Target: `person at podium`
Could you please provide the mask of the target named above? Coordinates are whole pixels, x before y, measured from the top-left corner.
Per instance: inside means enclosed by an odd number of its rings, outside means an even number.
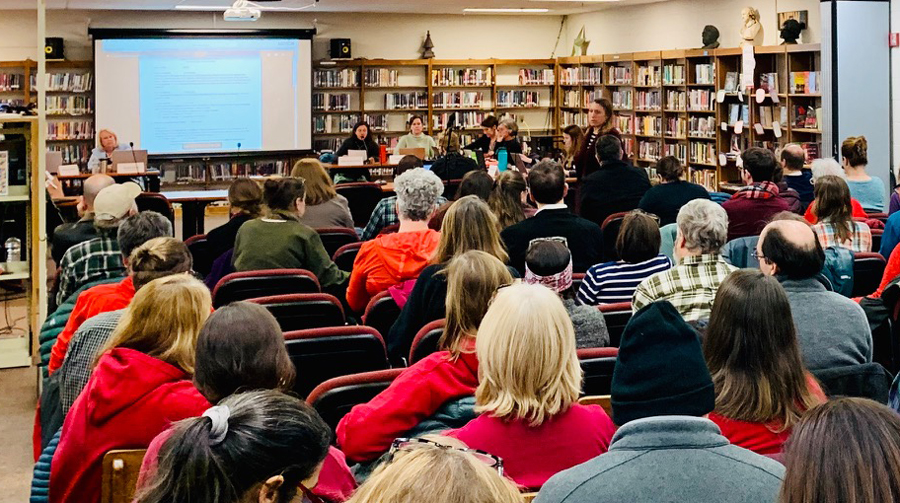
[[[112,152],[119,150],[127,150],[128,146],[124,146],[120,145],[115,133],[107,129],[101,129],[98,134],[99,146],[93,149],[88,162],[88,168],[90,173],[94,174],[102,172],[101,167],[102,162],[106,160],[107,166],[111,161]]]

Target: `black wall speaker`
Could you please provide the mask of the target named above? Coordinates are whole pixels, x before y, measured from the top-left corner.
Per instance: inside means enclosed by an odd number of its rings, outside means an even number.
[[[331,58],[351,58],[351,39],[331,39],[331,48],[330,52]]]
[[[45,39],[45,58],[53,60],[58,59],[64,59],[64,45],[63,38],[53,37],[49,37]]]

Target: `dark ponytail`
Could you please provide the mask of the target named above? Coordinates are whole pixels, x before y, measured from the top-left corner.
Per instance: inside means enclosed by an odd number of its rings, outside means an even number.
[[[331,436],[329,428],[312,408],[298,399],[275,391],[265,390],[233,395],[200,417],[181,421],[174,426],[171,437],[164,442],[160,451],[158,467],[135,497],[135,503],[189,502],[194,503],[237,503],[245,498],[248,491],[275,475],[284,476],[284,482],[278,490],[278,503],[285,503],[293,499],[301,482],[312,476],[327,455]]]
[[[294,205],[296,200],[305,198],[305,181],[301,178],[284,177],[286,178],[271,178],[266,180],[263,187],[263,198],[269,212],[270,216],[278,216],[282,218],[295,219],[298,218],[294,215],[295,209]]]

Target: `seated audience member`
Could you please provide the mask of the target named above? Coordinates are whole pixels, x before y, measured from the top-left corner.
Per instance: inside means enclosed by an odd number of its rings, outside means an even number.
[[[881,241],[880,249],[878,251],[887,261],[894,250],[900,242],[900,216],[895,216],[900,212],[896,212],[890,215],[885,224]]]
[[[846,181],[846,174],[840,164],[832,158],[820,158],[812,161],[811,165],[812,177],[811,182],[814,186],[815,182],[823,177],[831,175],[840,177]],[[853,198],[851,193],[852,218],[867,218],[867,214],[857,199]],[[804,218],[811,224],[817,223],[817,218],[814,212],[815,202],[813,201],[807,208],[804,214]]]
[[[466,150],[478,150],[486,153],[492,151],[493,151],[493,143],[496,137],[497,129],[499,122],[493,115],[489,115],[484,118],[480,125],[483,131],[483,135],[463,148]]]
[[[818,179],[815,188],[815,214],[819,223],[812,226],[823,248],[838,246],[847,248],[856,253],[871,251],[872,238],[870,229],[866,223],[854,221],[851,215],[850,193],[846,183],[843,179],[833,176],[828,176]]]
[[[256,390],[272,390],[288,392],[292,389],[296,372],[287,352],[281,330],[276,319],[262,306],[247,302],[235,302],[219,309],[212,313],[201,330],[197,340],[196,359],[197,363],[193,380],[195,386],[210,403],[217,404],[233,394]],[[305,486],[315,495],[333,501],[345,501],[357,486],[342,452],[330,446],[317,484]],[[170,428],[156,437],[147,449],[141,469],[139,487],[143,487],[148,477],[152,477],[157,470],[160,448],[173,434],[176,428]]]
[[[871,330],[863,309],[855,302],[827,289],[818,277],[825,262],[825,256],[820,244],[812,230],[805,223],[790,221],[778,221],[770,224],[765,228],[757,246],[760,268],[766,274],[776,276],[782,284],[789,300],[804,363],[811,371],[872,362],[873,344]]]
[[[842,166],[846,174],[846,179],[851,195],[857,199],[866,211],[880,212],[884,211],[886,190],[883,181],[879,178],[870,176],[865,170],[868,162],[867,151],[867,139],[863,136],[846,138],[841,146]]]
[[[841,502],[874,503],[897,501],[900,497],[900,478],[896,477],[900,469],[900,418],[895,411],[873,401],[859,398],[838,398],[811,411],[800,420],[787,444],[785,459],[786,471],[778,503]]]
[[[889,208],[888,214],[891,215],[899,210],[900,210],[900,185],[896,185],[890,193]]]
[[[387,461],[381,464],[347,503],[422,503],[522,503],[523,499],[515,485],[502,474],[503,468],[502,459],[466,448],[457,441],[446,437],[435,438],[399,439],[393,445]]]
[[[581,203],[581,216],[600,225],[612,214],[635,210],[650,187],[648,176],[644,169],[632,166],[623,160],[622,142],[616,136],[606,135],[598,140],[595,154],[600,164],[600,168],[583,179],[579,194]]]
[[[453,258],[472,250],[483,251],[493,256],[503,263],[508,262],[508,256],[500,240],[496,218],[485,203],[475,196],[466,196],[454,202],[447,213],[437,249],[428,266],[422,270],[397,320],[392,327],[386,340],[390,356],[395,360],[406,357],[417,332],[428,323],[445,317],[447,293],[447,282],[446,267]]]
[[[259,217],[262,213],[262,190],[257,182],[248,178],[236,178],[229,187],[228,192],[229,211],[230,215],[229,221],[207,233],[207,241],[210,258],[215,259],[234,248],[238,231],[244,223]]]
[[[314,409],[297,398],[274,391],[262,390],[236,394],[205,411],[203,415],[182,421],[173,427],[172,435],[162,446],[158,470],[136,497],[134,503],[165,503],[177,501],[233,503],[254,502],[291,503],[299,491],[304,494],[317,483],[328,449],[331,431]]]
[[[578,348],[592,348],[609,346],[610,340],[603,313],[592,307],[578,304],[575,299],[576,294],[572,279],[572,254],[565,244],[552,239],[537,239],[533,241],[526,256],[526,271],[524,282],[528,284],[538,284],[546,287],[559,295],[574,327],[575,339]]]
[[[77,222],[61,224],[54,229],[51,244],[51,254],[55,264],[60,264],[65,253],[68,249],[75,245],[89,240],[98,237],[97,231],[94,224],[94,202],[98,194],[102,189],[115,184],[115,179],[105,174],[97,174],[91,176],[84,181],[83,188],[83,194],[79,200],[77,208],[80,218]]]
[[[708,417],[718,425],[723,435],[733,444],[763,455],[780,454],[795,424],[806,411],[827,400],[813,376],[807,372],[801,358],[796,330],[791,315],[791,307],[785,292],[776,279],[765,275],[758,270],[746,269],[733,272],[720,286],[703,341],[704,354],[716,389],[716,410]]]
[[[533,490],[539,489],[551,476],[607,452],[615,427],[600,405],[585,406],[578,403],[583,375],[576,352],[573,327],[562,304],[550,290],[537,285],[518,284],[502,290],[497,295],[480,325],[476,346],[479,364],[480,382],[476,392],[476,412],[480,415],[461,428],[446,433],[473,448],[498,456],[504,461],[504,473],[521,486]]]
[[[806,155],[805,151],[796,142],[788,145],[781,151],[780,157],[781,165],[783,169],[783,179],[787,186],[794,190],[798,193],[803,211],[808,207],[814,198],[812,181],[812,170],[805,168]]]
[[[53,459],[50,481],[50,502],[99,502],[101,495],[101,465],[103,456],[110,450],[128,448],[146,448],[155,437],[176,421],[201,415],[210,405],[189,381],[194,365],[196,339],[201,327],[211,311],[210,293],[203,283],[185,275],[175,275],[152,281],[137,293],[111,338],[101,350],[89,382],[66,416],[57,450]]]
[[[728,225],[728,217],[723,207],[709,200],[695,200],[686,204],[679,212],[677,220],[677,233],[674,251],[676,265],[669,270],[652,275],[639,284],[632,299],[632,309],[636,312],[648,304],[666,299],[680,312],[687,322],[709,318],[717,289],[721,283],[736,268],[725,262],[719,253],[726,240]]]
[[[779,192],[779,196],[788,206],[787,211],[798,214],[802,214],[803,205],[800,199],[799,192],[790,187],[784,179],[784,172],[781,163],[776,163],[776,168],[773,177],[773,182],[778,186]]]
[[[715,423],[705,418],[715,408],[715,388],[704,359],[697,334],[668,302],[657,302],[638,311],[627,326],[623,335],[611,387],[613,421],[619,426],[607,453],[554,476],[542,488],[535,503],[606,503],[659,501],[706,503],[774,503],[785,469],[776,461],[731,444]]]
[[[362,312],[372,297],[394,285],[416,278],[429,261],[439,244],[440,233],[428,228],[428,222],[437,207],[437,201],[444,188],[439,178],[427,170],[419,168],[406,172],[395,179],[394,185],[397,196],[397,208],[400,224],[398,232],[378,236],[373,240],[363,243],[355,259],[346,294],[347,303],[353,311]]]
[[[117,241],[128,276],[120,282],[97,285],[80,293],[64,328],[57,337],[51,352],[48,370],[51,374],[58,369],[66,355],[69,342],[73,335],[86,320],[98,314],[124,308],[129,304],[134,295],[136,288],[133,282],[136,273],[145,272],[154,272],[160,268],[167,271],[174,267],[180,272],[187,272],[191,270],[192,260],[189,250],[181,241],[171,238],[172,232],[171,222],[161,214],[149,210],[127,218],[119,226],[117,232]],[[143,249],[138,258],[140,264],[132,264],[130,257],[139,247]],[[152,239],[157,246],[150,249],[142,246]],[[166,238],[157,243],[155,238]]]
[[[323,289],[333,289],[345,283],[349,273],[340,270],[329,257],[317,232],[299,221],[305,210],[305,186],[303,180],[294,178],[267,179],[263,189],[267,213],[265,217],[252,220],[243,224],[238,232],[235,244],[233,262],[236,271],[245,271],[290,268],[306,269],[316,275]]]
[[[525,209],[527,185],[525,178],[519,171],[510,169],[503,172],[498,175],[488,202],[491,209],[497,217],[501,230],[525,220],[526,216]]]
[[[431,159],[435,158],[436,146],[435,140],[430,136],[423,133],[424,125],[424,120],[421,115],[415,114],[410,117],[408,124],[410,133],[400,137],[396,147],[397,151],[400,149],[417,148],[421,148],[425,149],[425,159]]]
[[[323,166],[316,158],[306,158],[296,162],[291,172],[291,177],[304,179],[306,210],[300,219],[301,223],[313,228],[345,227],[353,229],[354,225],[347,199],[336,192],[333,181]]]
[[[780,197],[780,192],[773,180],[776,169],[776,161],[773,153],[765,148],[751,147],[741,154],[743,165],[740,171],[745,186],[732,196],[731,199],[722,204],[728,216],[728,240],[746,236],[758,235],[774,214],[783,211],[789,211],[788,204]]]
[[[581,127],[575,124],[567,125],[563,130],[564,156],[562,163],[563,167],[568,171],[576,171],[578,166],[581,165],[581,157],[584,153],[586,138],[584,132]]]
[[[65,252],[59,264],[61,270],[58,281],[58,290],[56,296],[57,305],[65,302],[68,297],[85,285],[95,281],[124,276],[125,267],[116,237],[118,226],[125,218],[139,213],[134,199],[142,192],[137,183],[127,183],[110,185],[99,191],[94,202],[94,225],[99,236],[73,246]]]
[[[616,251],[621,259],[592,266],[587,272],[578,292],[578,302],[587,306],[625,302],[630,302],[638,285],[648,277],[671,268],[672,264],[667,256],[659,253],[661,239],[659,227],[652,216],[640,211],[634,211],[625,216],[616,239]]]
[[[171,275],[191,273],[192,256],[186,246],[179,240],[169,237],[153,238],[135,249],[129,261],[130,277],[126,280],[131,290],[120,288],[121,292],[113,293],[105,298],[98,298],[86,306],[86,310],[78,312],[89,314],[73,333],[62,352],[64,359],[59,367],[60,387],[60,395],[63,411],[67,412],[88,381],[100,348],[104,346],[115,329],[123,314],[138,290],[153,280]],[[84,292],[79,296],[79,300],[92,291],[93,289]],[[160,215],[160,218],[168,224],[168,220]]]
[[[759,261],[757,255],[757,245],[759,241],[759,236],[747,236],[727,242],[720,252],[724,260],[728,263],[738,268],[759,268]],[[807,222],[799,215],[789,211],[784,211],[776,214],[772,217],[772,222],[783,220],[791,220],[803,223]]]
[[[684,167],[676,157],[668,156],[661,159],[657,164],[657,172],[660,183],[648,190],[641,199],[637,207],[642,210],[658,216],[660,226],[675,223],[678,212],[683,205],[694,199],[710,199],[709,193],[703,186],[683,180]]]
[[[380,153],[379,147],[372,138],[370,128],[367,122],[361,121],[354,126],[353,131],[348,138],[345,139],[335,153],[335,157],[341,157],[347,155],[351,150],[358,151],[366,151],[366,161],[373,161],[379,157]]]
[[[399,219],[397,209],[397,196],[392,196],[383,199],[378,203],[373,211],[369,221],[361,236],[361,241],[367,241],[375,238],[384,228],[399,224]],[[409,170],[423,167],[423,161],[414,155],[407,155],[401,159],[396,170],[396,175],[399,176]],[[445,198],[439,197],[438,204],[441,205],[447,202]]]
[[[562,167],[556,162],[545,160],[538,163],[528,172],[528,181],[529,191],[538,208],[534,216],[502,230],[501,237],[506,246],[510,256],[510,263],[520,274],[524,274],[525,256],[529,245],[532,239],[550,237],[564,237],[573,255],[573,271],[577,273],[585,272],[589,267],[599,262],[602,246],[602,235],[599,225],[571,213],[564,202],[568,189]]]
[[[474,349],[477,330],[492,298],[499,287],[510,284],[513,278],[502,262],[486,252],[471,250],[453,259],[447,267],[448,285],[445,329],[438,346],[440,350],[415,363],[404,371],[384,390],[366,404],[356,405],[339,423],[337,429],[337,443],[349,459],[357,462],[374,460],[389,449],[393,440],[408,433],[448,403],[473,395],[478,384],[478,361]],[[473,417],[460,410],[465,417],[452,418],[459,423],[448,427],[462,426]]]
[[[522,154],[522,148],[517,138],[518,130],[518,125],[514,119],[506,118],[499,121],[497,128],[493,149],[488,155],[492,155],[496,157],[498,151],[502,148],[506,150],[508,154]],[[510,162],[513,159],[509,158]]]
[[[429,228],[440,231],[446,214],[453,202],[469,195],[474,195],[483,201],[487,202],[493,190],[494,180],[483,170],[475,170],[469,172],[462,178],[453,200],[443,203],[435,212],[429,221]]]

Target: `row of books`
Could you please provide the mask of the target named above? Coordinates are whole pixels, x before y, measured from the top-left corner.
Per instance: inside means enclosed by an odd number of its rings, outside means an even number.
[[[327,93],[314,93],[312,97],[312,109],[315,111],[345,111],[351,109],[351,95],[348,93],[335,94]]]
[[[536,107],[540,106],[540,92],[536,91],[518,90],[513,90],[509,91],[497,91],[497,101],[499,107]]]
[[[629,110],[633,108],[633,91],[629,90],[617,90],[612,93],[612,101],[614,109],[627,109]]]
[[[715,84],[715,63],[709,63],[707,64],[696,64],[694,68],[695,72],[694,84],[711,85]]]
[[[324,69],[316,70],[313,75],[314,87],[319,88],[328,88],[355,87],[359,86],[359,71],[352,68],[345,68],[343,69]]]
[[[668,143],[664,145],[663,152],[664,156],[673,156],[677,158],[681,164],[687,164],[687,145],[682,143]]]
[[[335,114],[333,115],[317,115],[313,116],[313,129],[314,133],[350,133],[355,124],[359,122],[359,114]]]
[[[665,123],[665,136],[672,138],[683,138],[687,136],[688,126],[688,121],[682,117],[667,117]]]
[[[48,115],[83,115],[92,114],[94,110],[94,105],[93,98],[86,96],[62,96],[57,95],[46,97],[46,110]]]
[[[21,90],[24,84],[24,75],[15,73],[0,73],[0,91],[7,92]]]
[[[642,86],[656,86],[660,85],[660,66],[638,66],[635,84]]]
[[[488,86],[493,84],[493,72],[491,68],[465,68],[461,69],[449,68],[443,68],[439,69],[432,69],[431,78],[433,86]]]
[[[715,110],[715,100],[714,93],[709,90],[692,89],[688,91],[687,97],[688,111],[711,111]]]
[[[792,93],[797,94],[817,94],[821,93],[821,83],[820,72],[814,71],[807,71],[803,72],[791,72],[790,77]]]
[[[586,114],[581,112],[563,111],[561,117],[562,123],[565,125],[577,125],[583,128],[587,126],[587,118]]]
[[[382,132],[388,130],[388,118],[386,114],[363,114],[363,120],[369,124],[370,129],[374,132]]]
[[[343,138],[319,138],[314,140],[313,145],[313,149],[318,152],[322,152],[328,150],[332,151],[336,151],[340,146],[343,141]]]
[[[769,128],[773,127],[773,124],[776,120],[782,126],[786,126],[788,122],[787,113],[787,106],[760,106],[759,111],[760,116],[758,119],[759,123],[764,127]]]
[[[689,142],[689,161],[692,163],[707,164],[714,165],[716,162],[716,157],[715,144],[711,142]]]
[[[160,167],[161,174],[160,177],[162,183],[185,184],[206,183],[207,166],[202,163],[163,163]]]
[[[794,128],[814,129],[820,129],[820,119],[822,115],[822,108],[818,108],[810,106],[796,105],[794,106],[793,125]]]
[[[689,181],[703,186],[709,191],[714,192],[718,190],[717,185],[716,170],[712,169],[696,169],[692,168],[689,170],[688,177]]]
[[[811,162],[813,160],[820,158],[820,145],[815,142],[803,142],[805,143],[800,143],[800,147],[805,151],[807,160]]]
[[[458,112],[454,112],[435,114],[432,117],[432,125],[434,129],[444,129],[446,126],[451,115],[456,115],[456,125],[467,129],[472,128],[479,128],[486,115],[484,112],[472,111]]]
[[[732,127],[738,120],[743,121],[746,128],[750,127],[749,104],[730,104],[728,110],[728,119],[727,124]]]
[[[426,109],[428,106],[428,99],[427,92],[422,91],[418,92],[390,93],[384,95],[384,108],[388,110],[401,109]]]
[[[634,139],[630,137],[626,137],[622,139],[623,149],[627,157],[631,157],[635,150]]]
[[[46,91],[87,92],[92,90],[93,80],[93,75],[89,72],[76,73],[72,72],[63,72],[59,73],[50,73],[46,74]],[[32,75],[32,86],[35,87],[36,75]]]
[[[93,121],[89,120],[75,120],[71,121],[55,121],[47,123],[47,140],[73,140],[92,139],[94,135]]]
[[[366,86],[381,87],[394,87],[399,86],[399,71],[394,69],[374,68],[365,68],[365,79],[364,81]]]
[[[686,108],[686,93],[683,91],[667,90],[666,93],[665,110],[671,110],[684,111]]]
[[[458,91],[454,92],[441,92],[433,93],[432,98],[432,103],[435,108],[470,108],[474,107],[481,108],[484,102],[484,93],[473,91]]]
[[[85,165],[90,158],[92,147],[86,143],[82,143],[78,144],[61,144],[49,145],[47,148],[48,151],[57,151],[62,153],[63,164],[78,164]]]
[[[636,110],[647,111],[659,111],[662,107],[662,100],[660,91],[653,90],[655,91],[641,91],[637,93],[636,106]]]
[[[560,84],[565,85],[601,85],[603,72],[601,67],[589,67],[567,68],[561,69]]]
[[[714,117],[699,117],[695,116],[688,119],[688,135],[691,137],[715,138],[716,134],[716,121]]]
[[[616,123],[616,128],[624,135],[629,135],[633,134],[634,128],[635,117],[628,115],[619,115],[614,119]]]
[[[656,141],[638,141],[638,158],[644,160],[656,161],[660,158],[661,146],[660,142]]]
[[[727,93],[735,93],[739,91],[740,84],[742,80],[742,75],[738,72],[727,72],[723,89]]]
[[[664,85],[684,85],[686,81],[686,77],[685,66],[680,64],[668,64],[663,67],[662,78]]]
[[[636,135],[655,136],[662,136],[662,117],[647,116],[643,116],[636,119]]]
[[[611,85],[631,85],[632,81],[632,70],[631,66],[611,66],[608,73],[609,73],[607,82]]]
[[[518,77],[518,81],[519,85],[555,85],[555,75],[553,69],[526,69],[524,68],[519,70]]]

